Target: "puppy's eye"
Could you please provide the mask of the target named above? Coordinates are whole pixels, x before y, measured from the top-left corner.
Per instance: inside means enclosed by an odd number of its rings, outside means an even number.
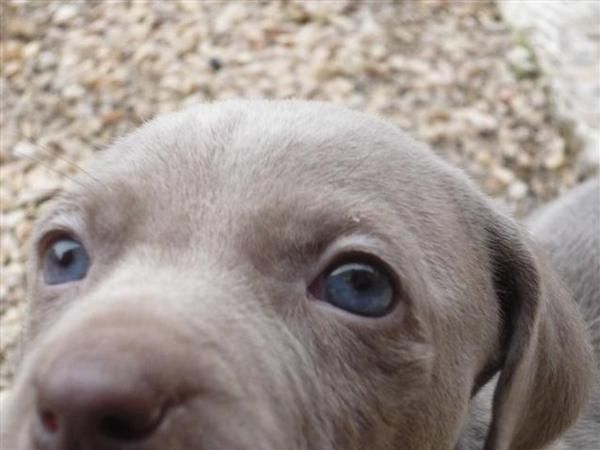
[[[334,267],[320,280],[317,298],[354,314],[370,317],[380,317],[389,312],[394,300],[394,284],[387,272],[377,264],[356,261],[358,262],[347,262]]]
[[[55,241],[46,251],[43,258],[43,272],[46,283],[52,285],[65,283],[80,280],[86,276],[89,264],[89,258],[87,253],[82,244],[71,238],[62,238]]]

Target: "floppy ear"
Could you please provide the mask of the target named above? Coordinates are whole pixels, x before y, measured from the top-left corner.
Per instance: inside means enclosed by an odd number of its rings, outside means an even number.
[[[593,356],[586,329],[575,304],[544,257],[513,222],[495,211],[485,227],[494,283],[502,315],[500,374],[494,395],[491,421],[484,450],[528,450],[541,449],[553,441],[574,422],[589,396]]]

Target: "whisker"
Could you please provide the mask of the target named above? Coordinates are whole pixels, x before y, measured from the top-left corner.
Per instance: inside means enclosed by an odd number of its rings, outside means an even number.
[[[22,206],[31,203],[39,203],[44,202],[57,195],[63,190],[60,186],[55,188],[37,189],[28,189],[24,191],[20,192],[17,201],[17,206]]]
[[[68,179],[78,185],[85,188],[86,186],[75,178],[69,174],[61,172],[43,160],[32,155],[17,151],[14,151],[14,154],[37,162],[50,171],[63,177]],[[101,183],[102,186],[106,187]]]
[[[55,157],[65,162],[87,176],[92,180],[104,188],[108,189],[108,187],[98,179],[80,165],[74,161],[62,155],[48,147],[41,144],[36,144],[36,146],[50,156]]]

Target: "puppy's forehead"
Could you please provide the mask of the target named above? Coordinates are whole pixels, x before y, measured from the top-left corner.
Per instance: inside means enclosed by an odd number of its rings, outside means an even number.
[[[277,228],[293,222],[299,211],[312,214],[314,224],[330,224],[337,220],[341,229],[363,212],[395,202],[404,195],[415,196],[419,184],[430,178],[432,167],[427,164],[430,155],[392,126],[358,113],[329,105],[310,102],[234,101],[202,106],[158,118],[115,144],[80,179],[85,188],[74,190],[75,203],[88,215],[88,222],[127,234],[126,228],[155,236],[167,234],[171,243],[180,234],[183,241],[200,230],[204,234],[226,234],[248,217],[269,218],[266,222]],[[316,229],[306,225],[311,221],[309,216],[302,224],[306,230]]]
[[[390,169],[391,158],[409,165],[415,152],[416,144],[389,124],[355,112],[325,104],[295,101],[278,102],[258,101],[237,101],[198,107],[158,118],[121,141],[111,151],[107,161],[100,161],[99,168],[112,171],[119,177],[131,173],[133,182],[155,181],[155,178],[167,179],[174,190],[187,183],[202,187],[207,183],[214,185],[220,181],[232,188],[237,180],[244,185],[264,181],[263,176],[274,182],[285,176],[292,176],[298,181],[305,180],[309,183],[368,179],[367,175],[380,175]],[[323,180],[314,180],[318,176],[322,176]],[[153,172],[157,177],[148,177]]]

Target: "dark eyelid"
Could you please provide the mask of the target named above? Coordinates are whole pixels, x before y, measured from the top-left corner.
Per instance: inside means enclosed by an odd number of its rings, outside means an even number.
[[[348,251],[342,251],[331,260],[324,272],[329,273],[334,269],[343,265],[352,263],[370,266],[380,266],[388,272],[393,272],[393,269],[382,259],[372,253],[365,250],[359,250],[351,249]]]
[[[73,240],[79,242],[79,240],[73,231],[67,228],[59,227],[53,227],[40,235],[36,242],[36,247],[39,258],[48,250],[51,245],[56,242],[60,240],[65,239]]]
[[[381,265],[393,278],[396,284],[400,284],[400,270],[394,265],[392,255],[389,254],[390,244],[385,240],[373,235],[360,233],[362,234],[352,234],[345,236],[341,236],[330,244],[322,253],[319,262],[313,268],[309,277],[309,282],[315,279],[319,276],[329,271],[334,267],[355,258],[360,259],[365,263]]]
[[[73,239],[81,242],[83,238],[82,235],[84,228],[84,223],[82,218],[78,212],[74,209],[64,210],[66,209],[57,208],[39,222],[33,232],[30,242],[32,246],[32,250],[39,256],[43,253],[52,242],[63,237]]]
[[[401,283],[397,272],[392,265],[382,258],[372,253],[364,251],[355,251],[342,252],[334,257],[319,276],[327,276],[334,270],[346,264],[356,263],[381,269],[388,277],[395,292],[398,293],[401,291]]]

